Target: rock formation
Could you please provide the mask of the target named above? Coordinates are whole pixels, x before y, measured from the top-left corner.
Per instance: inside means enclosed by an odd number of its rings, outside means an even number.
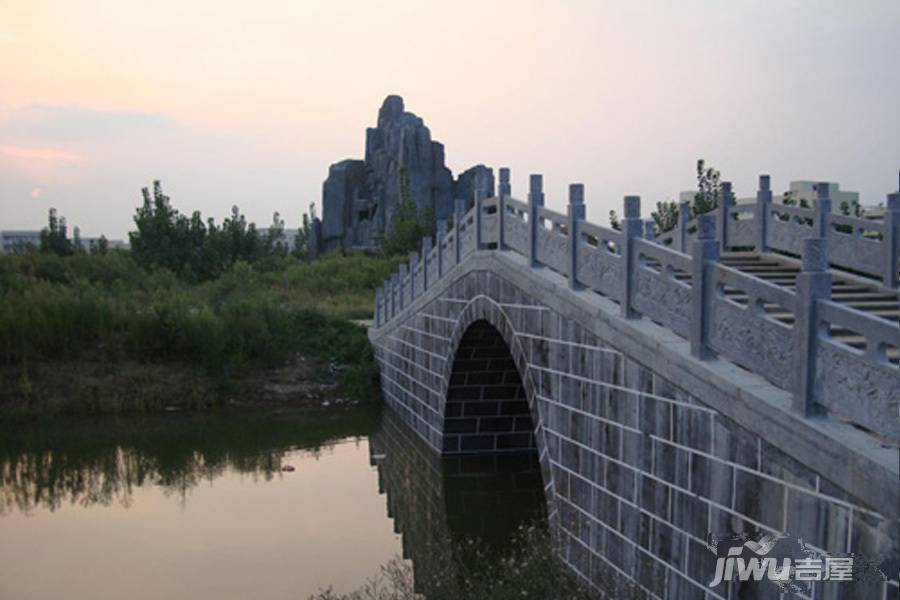
[[[494,177],[492,169],[480,164],[467,170],[456,179],[446,166],[443,144],[432,140],[430,132],[420,117],[405,111],[402,97],[392,95],[385,99],[379,111],[376,127],[366,129],[365,160],[347,159],[331,165],[328,176],[323,184],[321,221],[313,224],[312,254],[317,255],[335,250],[374,249],[380,236],[390,231],[400,198],[401,169],[405,170],[411,196],[419,208],[432,206],[437,219],[451,218],[455,198],[462,198],[471,203],[476,190],[483,190],[488,197],[494,193]]]

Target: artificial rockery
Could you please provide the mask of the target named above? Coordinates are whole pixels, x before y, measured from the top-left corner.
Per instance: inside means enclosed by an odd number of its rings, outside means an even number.
[[[366,130],[365,159],[346,159],[331,165],[322,190],[322,218],[312,218],[308,250],[312,257],[335,251],[344,252],[355,249],[374,250],[382,238],[390,233],[401,203],[406,199],[412,200],[418,210],[429,210],[437,220],[448,219],[452,216],[455,199],[465,199],[470,205],[477,190],[483,191],[486,197],[493,196],[494,176],[492,169],[482,164],[471,167],[455,177],[445,163],[444,145],[431,139],[431,133],[419,116],[404,110],[404,102],[400,96],[390,95],[384,101],[378,113],[377,126]]]

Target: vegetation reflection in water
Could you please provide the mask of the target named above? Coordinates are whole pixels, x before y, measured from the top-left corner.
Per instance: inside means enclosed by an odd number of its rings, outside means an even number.
[[[53,511],[68,503],[85,506],[117,503],[128,507],[135,489],[147,485],[156,486],[184,501],[189,490],[204,481],[211,481],[229,470],[270,479],[281,470],[285,451],[300,449],[316,452],[342,439],[368,436],[377,424],[377,411],[370,407],[300,417],[296,414],[256,415],[246,412],[218,414],[177,415],[95,419],[53,419],[25,426],[21,423],[0,424],[0,515],[16,510],[27,512],[39,507]]]
[[[260,582],[254,596],[354,600],[496,598],[576,598],[589,597],[558,560],[548,533],[539,471],[534,457],[441,458],[431,451],[387,410],[382,415],[362,409],[299,415],[254,416],[243,413],[228,415],[181,415],[88,422],[55,421],[0,431],[0,526],[17,513],[36,514],[104,507],[134,510],[144,501],[141,489],[157,488],[182,507],[189,504],[192,488],[226,478],[230,472],[247,475],[260,486],[280,476],[287,455],[296,461],[298,448],[313,456],[348,438],[368,441],[369,463],[377,468],[379,518],[387,502],[385,537],[394,538],[391,528],[402,535],[402,555],[357,565],[349,555],[336,569],[355,572],[355,576],[324,580],[348,591],[348,582],[369,580],[355,592],[341,593],[326,588],[311,596],[316,587],[294,586],[286,597],[286,585],[270,579]],[[302,545],[312,547],[348,533],[322,530],[314,540],[295,532],[286,540],[278,540],[285,554],[299,555]],[[240,597],[237,592],[208,587],[185,589],[182,597]],[[152,590],[157,596],[177,597],[178,586]],[[76,571],[86,557],[66,557]],[[19,535],[45,533],[26,524]],[[224,523],[222,528],[234,527],[234,537],[243,535],[237,524]],[[290,582],[293,567],[288,560],[284,577]],[[110,597],[107,593],[98,588],[95,598]],[[339,474],[333,485],[347,486]],[[322,516],[310,514],[304,519],[314,522]],[[242,568],[252,569],[252,556]],[[281,518],[274,508],[270,519]],[[133,577],[126,570],[117,577]],[[162,578],[178,578],[162,571]],[[111,517],[105,527],[116,527]],[[12,589],[0,582],[0,591]]]
[[[372,462],[378,464],[380,486],[387,494],[388,510],[403,538],[404,561],[398,558],[389,562],[361,588],[349,594],[341,595],[325,590],[309,600],[482,600],[526,599],[545,600],[575,600],[591,598],[591,593],[564,565],[547,525],[543,488],[537,456],[533,453],[446,457],[438,456],[391,412],[386,412],[370,443]]]

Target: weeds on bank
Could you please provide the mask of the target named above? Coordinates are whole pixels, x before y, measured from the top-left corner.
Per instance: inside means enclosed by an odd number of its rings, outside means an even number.
[[[291,256],[250,265],[239,261],[218,278],[200,283],[187,282],[164,269],[148,271],[140,267],[128,252],[113,251],[106,254],[62,256],[50,254],[0,255],[0,365],[17,369],[17,389],[26,396],[33,390],[35,366],[52,361],[78,361],[86,358],[106,363],[181,364],[195,366],[210,376],[232,375],[243,370],[276,367],[299,353],[325,367],[339,365],[338,382],[346,395],[358,400],[370,400],[374,393],[375,369],[365,330],[349,320],[372,317],[374,292],[396,265],[396,259],[359,255],[327,257],[317,262],[303,262]]]

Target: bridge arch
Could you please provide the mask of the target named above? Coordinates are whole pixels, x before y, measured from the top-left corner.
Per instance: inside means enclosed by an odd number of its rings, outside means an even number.
[[[616,302],[585,290],[569,291],[564,278],[551,269],[535,269],[509,252],[476,252],[428,287],[420,271],[406,277],[406,285],[392,287],[390,318],[370,330],[386,403],[438,454],[454,450],[444,444],[456,357],[467,336],[476,328],[502,338],[518,373],[532,420],[551,529],[559,536],[563,560],[594,586],[636,586],[651,597],[668,598],[710,593],[717,598],[729,595],[725,585],[710,592],[707,583],[716,571],[716,557],[705,544],[708,535],[792,534],[830,553],[854,552],[896,558],[896,547],[882,531],[896,531],[896,477],[887,477],[887,452],[823,452],[830,445],[861,442],[861,434],[839,438],[786,411],[787,399],[764,380],[723,360],[698,361],[690,354],[688,341],[647,318],[624,319]],[[855,491],[843,486],[850,464],[857,474]],[[897,584],[876,582],[876,595]]]
[[[490,452],[536,451],[539,460],[549,519],[555,518],[555,489],[546,438],[543,428],[544,419],[536,398],[536,386],[525,350],[503,306],[488,295],[475,295],[460,312],[448,344],[453,359],[445,362],[443,379],[446,383],[443,407],[443,450],[444,454]]]

